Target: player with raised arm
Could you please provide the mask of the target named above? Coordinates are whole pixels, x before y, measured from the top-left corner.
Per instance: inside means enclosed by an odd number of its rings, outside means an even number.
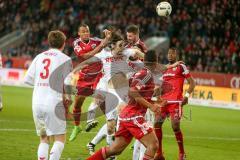
[[[126,33],[127,43],[125,47],[128,48],[132,48],[139,49],[142,53],[146,54],[147,52],[147,48],[143,41],[140,39],[139,34],[140,33],[139,28],[137,25],[129,25],[126,29]],[[142,59],[130,57],[129,64],[129,65],[132,69],[132,73],[136,73],[135,72],[143,67]]]
[[[68,108],[69,103],[66,104],[66,102],[71,102],[71,96],[64,93],[64,78],[70,73],[72,69],[72,65],[71,58],[66,55],[62,52],[64,50],[66,37],[61,31],[51,31],[48,35],[48,41],[50,49],[46,51],[41,53],[35,57],[28,70],[25,77],[25,83],[34,86],[33,92],[32,103],[33,116],[36,128],[37,134],[40,138],[40,143],[38,149],[38,160],[48,160],[49,144],[50,136],[54,138],[54,143],[51,149],[50,154],[49,160],[59,160],[62,152],[64,148],[66,130],[65,107]]]
[[[147,53],[147,48],[143,41],[142,41],[139,36],[140,30],[139,32],[139,27],[135,25],[129,25],[126,30],[127,44],[125,47],[128,48],[133,48],[135,47],[140,49],[143,53]]]
[[[73,106],[74,127],[69,139],[69,141],[73,141],[81,131],[80,123],[81,115],[81,109],[84,101],[87,96],[91,96],[92,95],[97,84],[102,75],[102,64],[97,62],[88,65],[79,72],[79,77],[77,83],[77,88],[78,92],[76,96],[75,95],[75,100]],[[104,40],[103,40],[96,38],[91,38],[90,35],[90,31],[88,25],[84,24],[81,24],[78,31],[79,38],[74,41],[73,45],[75,54],[78,56],[79,60],[80,63],[92,57],[103,49],[107,43],[108,40],[106,36]],[[91,129],[92,128],[96,126],[98,122],[93,119],[95,118],[91,118],[92,114],[91,110],[94,110],[97,106],[97,105],[94,100],[90,105],[89,108],[89,112],[87,124],[85,131],[90,131]]]
[[[104,76],[102,77],[97,86],[95,95],[104,101],[105,101],[106,107],[106,112],[105,112],[107,120],[107,130],[108,134],[107,137],[107,141],[109,145],[112,143],[113,135],[115,128],[117,115],[116,114],[116,108],[124,99],[127,95],[128,85],[126,77],[130,70],[128,63],[127,63],[130,56],[134,56],[143,57],[144,54],[138,50],[134,49],[125,49],[125,43],[122,36],[118,32],[113,32],[111,37],[109,46],[93,57],[83,62],[77,67],[75,68],[73,72],[80,70],[86,65],[96,62],[101,62],[103,65]]]
[[[154,92],[154,88],[155,86],[151,72],[156,69],[157,65],[157,57],[155,53],[151,51],[144,56],[145,67],[143,68],[132,76],[129,81],[129,99],[127,105],[121,109],[119,117],[120,122],[119,127],[115,135],[115,141],[108,147],[104,147],[91,156],[86,160],[103,160],[114,155],[119,155],[128,145],[133,137],[141,141],[147,148],[144,156],[144,160],[152,159],[157,151],[158,145],[157,139],[153,131],[151,126],[148,125],[145,121],[144,116],[148,107],[154,112],[160,111],[160,105],[151,103],[151,98]],[[167,67],[174,67],[174,65],[171,65]]]
[[[126,34],[127,42],[125,46],[126,48],[130,48],[139,49],[142,53],[146,53],[147,51],[147,49],[143,41],[140,40],[139,35],[139,27],[135,25],[129,25],[126,30]],[[97,143],[99,143],[102,138],[106,136],[106,130],[105,132],[106,127],[105,124],[93,139],[92,141],[87,144],[87,147],[91,155],[94,151],[94,148]],[[132,74],[142,67],[143,67],[143,65],[142,61],[138,58],[130,57],[128,61],[129,61],[129,65],[132,70],[130,70]],[[136,67],[136,66],[141,66],[137,68]]]
[[[180,64],[179,66],[166,70],[163,74],[162,79],[163,77],[163,82],[162,86],[163,88],[167,88],[172,87],[166,91],[161,91],[163,92],[161,96],[162,99],[167,100],[167,105],[161,108],[161,113],[156,115],[155,120],[155,132],[158,138],[159,143],[159,147],[155,160],[163,160],[165,159],[162,152],[162,125],[166,117],[170,116],[171,120],[172,128],[175,134],[179,149],[179,160],[184,160],[187,158],[186,157],[183,144],[183,136],[180,127],[180,122],[182,115],[182,106],[188,103],[188,99],[189,95],[193,92],[195,85],[195,83],[185,64]],[[174,64],[177,60],[177,50],[174,48],[170,48],[168,52],[168,58],[169,64]],[[184,82],[185,78],[189,84],[189,87],[184,97],[182,96],[183,92],[183,88]],[[165,87],[165,85],[167,85],[170,87]]]

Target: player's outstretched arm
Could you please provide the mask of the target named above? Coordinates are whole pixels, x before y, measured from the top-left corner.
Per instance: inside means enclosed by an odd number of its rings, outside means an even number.
[[[160,107],[162,107],[156,104],[153,104],[149,102],[143,97],[141,96],[139,92],[135,89],[131,88],[133,89],[130,88],[129,92],[129,96],[130,96],[135,99],[135,101],[145,107],[150,109],[152,111],[156,113],[156,112],[159,113],[160,111]]]
[[[167,69],[176,67],[181,64],[185,64],[184,63],[183,61],[178,61],[173,64],[168,64],[166,65],[162,64],[158,64],[157,69],[157,70],[162,71],[162,72],[167,70]]]
[[[107,43],[108,44],[111,37],[111,31],[106,30],[104,31],[105,37],[101,42],[100,45],[97,46],[94,50],[90,51],[85,54],[84,54],[80,56],[84,59],[88,59],[92,57],[96,54],[100,52],[105,46],[106,48]]]
[[[91,64],[92,63],[100,61],[100,59],[96,57],[91,57],[91,58],[84,61],[79,64],[74,68],[72,72],[73,74],[80,71],[82,69],[87,65]]]

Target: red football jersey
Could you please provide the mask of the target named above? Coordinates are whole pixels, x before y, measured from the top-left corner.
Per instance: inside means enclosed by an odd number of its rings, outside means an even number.
[[[85,59],[81,57],[82,55],[86,54],[91,51],[99,45],[100,45],[101,41],[101,39],[97,38],[90,38],[88,43],[83,42],[80,38],[77,38],[73,43],[74,51],[75,53],[78,57],[80,61],[81,62],[85,60]],[[101,62],[97,62],[89,65],[82,69],[80,73],[85,74],[91,75],[100,73],[102,69],[102,65]]]
[[[167,69],[163,74],[163,83],[162,87],[163,89],[162,98],[171,101],[178,101],[183,99],[183,90],[184,80],[187,78],[191,77],[190,73],[185,64],[180,64],[180,65],[174,68]]]
[[[151,102],[151,98],[154,92],[154,88],[155,86],[153,77],[151,73],[148,69],[144,68],[137,72],[130,78],[129,83],[130,88],[139,92],[147,101]],[[130,96],[129,97],[129,101],[126,107],[121,111],[120,116],[122,118],[127,118],[139,116],[145,116],[147,109],[146,107],[142,106],[135,101],[135,99]]]
[[[124,47],[129,48],[131,48],[135,46],[136,46],[141,49],[142,52],[145,53],[147,52],[147,48],[143,41],[142,41],[139,39],[135,44],[131,44],[129,43]]]

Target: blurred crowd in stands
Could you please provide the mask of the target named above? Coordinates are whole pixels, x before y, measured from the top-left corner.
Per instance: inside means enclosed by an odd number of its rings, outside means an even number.
[[[169,19],[158,17],[155,11],[155,7],[159,0],[66,0],[43,0],[39,1],[25,0],[0,1],[0,37],[17,29],[26,30],[26,38],[25,43],[18,47],[12,46],[8,49],[8,57],[19,56],[32,57],[48,47],[46,38],[49,31],[55,29],[61,29],[68,37],[66,51],[69,55],[73,54],[72,43],[77,36],[77,30],[80,23],[84,23],[89,24],[93,36],[100,36],[100,33],[106,24],[112,24],[117,26],[124,31],[126,26],[130,24],[135,24],[139,25],[141,32],[141,38],[145,39],[150,36],[155,35],[165,30],[171,41],[171,46],[178,47],[180,56],[192,70],[197,71],[231,73],[240,73],[240,10],[236,7],[240,6],[240,0],[175,0],[170,1],[173,7],[173,12]],[[166,55],[160,54],[160,59],[162,63],[167,63]]]

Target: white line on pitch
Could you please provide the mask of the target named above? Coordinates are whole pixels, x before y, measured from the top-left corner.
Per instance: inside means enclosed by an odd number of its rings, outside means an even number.
[[[208,137],[192,136],[185,136],[186,139],[201,139],[216,140],[231,141],[240,141],[240,138],[232,138],[216,137]],[[18,128],[20,129],[8,128],[0,128],[0,131],[15,132],[35,132],[35,130],[31,129],[22,129]],[[80,134],[95,134],[98,132],[83,132]],[[164,135],[164,137],[170,138],[174,138],[176,136],[172,135]]]

